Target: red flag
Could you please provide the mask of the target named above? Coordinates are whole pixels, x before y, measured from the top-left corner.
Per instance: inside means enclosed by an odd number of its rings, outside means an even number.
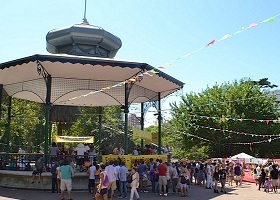
[[[215,39],[213,40],[206,45],[206,47],[207,47],[214,44],[215,43]]]

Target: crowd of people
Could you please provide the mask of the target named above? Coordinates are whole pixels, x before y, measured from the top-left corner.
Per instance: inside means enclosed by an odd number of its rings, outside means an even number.
[[[212,189],[215,194],[221,193],[226,194],[228,191],[227,187],[238,187],[242,185],[245,174],[245,169],[247,166],[243,163],[217,160],[209,161],[200,161],[192,162],[188,161],[182,162],[163,162],[163,160],[150,158],[149,161],[137,160],[132,164],[130,172],[127,165],[123,159],[112,160],[107,163],[103,163],[97,164],[94,159],[90,160],[90,164],[87,166],[81,165],[85,160],[85,155],[88,151],[84,145],[78,145],[76,149],[77,160],[75,164],[70,160],[65,157],[58,162],[54,156],[59,154],[54,143],[51,151],[55,164],[51,166],[50,172],[52,175],[52,192],[60,192],[63,200],[66,192],[71,200],[72,179],[76,171],[81,172],[81,166],[86,167],[83,171],[87,172],[89,176],[88,183],[88,189],[91,194],[93,199],[105,199],[122,198],[139,199],[142,193],[152,193],[163,197],[171,194],[183,197],[189,196],[191,192],[191,186],[203,187],[206,189]],[[277,192],[280,182],[280,167],[275,164],[271,163],[265,166],[257,165],[252,167],[252,175],[259,190],[263,189],[266,192]],[[34,177],[38,174],[40,183],[40,176],[45,167],[41,158],[37,160],[33,173],[33,179],[32,183],[34,183]],[[116,151],[117,153],[121,148],[117,146]],[[130,194],[127,190],[130,189]]]
[[[87,172],[89,176],[88,183],[88,189],[91,194],[93,199],[105,199],[122,198],[139,199],[142,193],[151,193],[162,196],[167,196],[171,194],[183,197],[189,196],[191,189],[194,185],[208,189],[212,189],[214,193],[221,193],[226,194],[229,186],[239,187],[243,184],[244,172],[244,165],[232,162],[221,162],[217,161],[209,162],[164,162],[159,159],[155,160],[151,158],[146,164],[144,160],[140,160],[132,165],[130,172],[126,166],[125,162],[120,159],[116,161],[111,161],[107,163],[101,163],[98,165],[95,161],[88,167]],[[51,170],[53,178],[52,187],[52,192],[61,192],[62,199],[64,199],[64,191],[67,191],[69,199],[71,199],[71,191],[72,187],[71,180],[74,176],[74,169],[65,158],[62,163],[54,165]],[[263,188],[267,192],[272,191],[276,192],[279,184],[279,166],[275,165],[268,166],[258,166],[254,168],[253,172],[257,174],[257,182],[259,189]]]

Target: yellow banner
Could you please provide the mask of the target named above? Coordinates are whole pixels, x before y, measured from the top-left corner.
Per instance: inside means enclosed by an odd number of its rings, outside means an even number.
[[[146,141],[151,141],[152,139],[152,133],[145,131],[134,128],[133,129],[133,136],[134,138],[138,138],[142,139]]]
[[[94,137],[92,136],[86,136],[82,137],[76,136],[78,137],[72,136],[56,136],[56,142],[61,143],[67,143],[65,142],[74,143],[94,143]]]

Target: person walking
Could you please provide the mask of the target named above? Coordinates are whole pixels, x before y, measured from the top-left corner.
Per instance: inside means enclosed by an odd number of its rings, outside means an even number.
[[[104,200],[108,200],[108,189],[107,189],[109,182],[109,180],[105,170],[105,166],[106,165],[102,164],[100,166],[100,183],[97,187],[97,191],[95,195],[96,200],[100,200],[102,198]]]
[[[140,198],[139,195],[137,191],[137,189],[139,186],[139,173],[137,172],[137,168],[135,167],[133,167],[131,171],[132,175],[131,191],[130,196],[130,200],[133,200],[134,194],[135,194],[137,200],[141,199]]]
[[[127,185],[126,187],[127,179],[128,171],[127,167],[126,167],[124,162],[120,162],[119,177],[120,183],[119,181],[120,185],[120,194],[118,198],[126,198],[127,196]]]
[[[68,200],[72,200],[71,196],[72,184],[72,179],[74,176],[74,172],[73,168],[69,165],[67,160],[65,159],[63,162],[62,167],[61,165],[59,169],[61,181],[60,185],[61,193],[61,200],[64,200],[64,191],[67,190],[68,196]]]
[[[162,160],[159,160],[159,164],[160,163],[158,167],[157,167],[159,175],[159,194],[162,195],[167,196],[166,190],[167,184],[167,179],[166,175],[167,171],[167,167],[163,162],[162,164]]]
[[[93,162],[93,165],[89,167],[88,171],[87,172],[89,175],[89,181],[88,186],[89,192],[93,194],[94,197],[95,195],[96,188],[95,183],[95,176],[98,175],[98,172],[96,168],[96,162]]]
[[[113,161],[110,161],[108,166],[105,167],[105,171],[107,176],[108,176],[109,182],[109,184],[107,188],[110,195],[109,199],[113,199],[114,193],[117,188],[116,183],[116,177],[118,174],[114,166],[113,165]]]
[[[278,177],[280,174],[276,167],[276,165],[273,165],[272,168],[273,168],[270,172],[270,177],[272,181],[272,187],[275,193],[277,193],[278,183]]]

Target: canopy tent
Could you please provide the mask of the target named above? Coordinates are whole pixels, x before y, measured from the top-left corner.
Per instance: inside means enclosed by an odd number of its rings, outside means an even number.
[[[242,152],[243,153],[240,153],[231,157],[231,159],[251,159],[255,157],[252,156],[247,154]]]
[[[256,158],[252,156],[242,152],[243,153],[240,153],[231,157],[230,159],[233,160],[237,160],[238,162],[253,163],[257,163],[259,162]]]

